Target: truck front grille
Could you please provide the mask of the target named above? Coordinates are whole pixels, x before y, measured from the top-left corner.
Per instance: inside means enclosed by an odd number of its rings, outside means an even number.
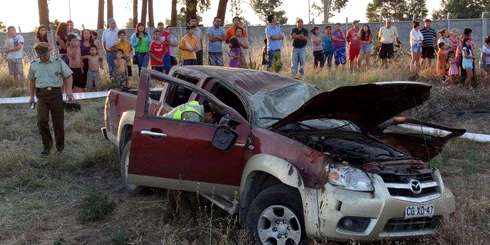
[[[385,183],[391,196],[395,198],[404,200],[417,202],[418,201],[427,201],[426,198],[432,199],[436,198],[440,196],[440,192],[439,187],[436,181],[435,181],[431,172],[425,172],[427,173],[407,174],[379,173]],[[420,190],[413,188],[412,183],[418,183]]]
[[[385,226],[384,231],[387,232],[408,232],[412,231],[431,230],[435,229],[440,225],[441,221],[441,216],[436,216],[432,217],[426,217],[406,219],[400,218],[394,218],[389,220]]]

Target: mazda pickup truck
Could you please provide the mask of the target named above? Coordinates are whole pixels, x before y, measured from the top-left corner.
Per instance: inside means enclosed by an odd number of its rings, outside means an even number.
[[[431,85],[415,82],[382,82],[337,88],[330,91],[321,91],[310,84],[271,73],[252,70],[201,66],[180,66],[174,67],[169,75],[147,70],[142,70],[138,89],[109,91],[105,104],[105,125],[102,129],[103,135],[119,148],[123,185],[131,191],[141,187],[153,187],[196,192],[231,214],[237,214],[243,227],[249,231],[257,244],[300,244],[305,238],[338,241],[365,241],[391,239],[408,239],[431,235],[455,210],[455,198],[444,182],[439,170],[429,165],[429,161],[440,152],[447,141],[463,134],[466,130],[443,127],[400,116],[404,111],[422,104],[430,97]],[[190,101],[201,104],[212,115],[211,120],[177,120],[166,114],[174,108]],[[407,130],[403,125],[430,127],[446,131],[444,135],[429,135],[419,131]]]

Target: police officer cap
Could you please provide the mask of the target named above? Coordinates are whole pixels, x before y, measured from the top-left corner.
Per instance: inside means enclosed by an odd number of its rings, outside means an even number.
[[[34,51],[35,50],[38,56],[47,54],[49,51],[49,46],[47,42],[39,42],[41,43],[37,43],[34,47]]]

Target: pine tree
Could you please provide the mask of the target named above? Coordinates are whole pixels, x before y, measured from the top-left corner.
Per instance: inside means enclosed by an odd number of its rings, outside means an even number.
[[[40,24],[46,26],[48,29],[49,27],[49,11],[48,4],[47,0],[38,0],[39,18],[39,22]]]
[[[458,19],[459,18],[480,18],[482,13],[486,11],[486,12],[490,11],[490,0],[442,0],[441,3],[442,8],[438,10],[433,13],[433,19],[445,19],[448,13],[450,13],[450,18]]]
[[[370,22],[375,22],[380,21],[381,18],[390,18],[396,21],[411,20],[413,16],[409,12],[409,6],[406,1],[402,0],[375,0],[368,4],[366,11],[366,16]]]
[[[345,7],[348,1],[349,0],[321,0],[319,5],[315,2],[313,3],[312,8],[316,13],[315,15],[318,16],[323,15],[323,22],[324,24],[328,23],[329,19],[329,18],[333,16],[333,12],[338,12]]]
[[[407,14],[410,19],[411,16],[413,20],[414,19],[422,20],[426,18],[428,13],[428,10],[426,6],[426,0],[410,0],[408,6],[408,10]]]

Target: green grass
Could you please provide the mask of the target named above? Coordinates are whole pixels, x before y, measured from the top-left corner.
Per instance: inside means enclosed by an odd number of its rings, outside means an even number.
[[[103,99],[80,101],[83,110],[65,114],[66,144],[64,153],[43,158],[39,153],[42,149],[34,112],[25,105],[0,106],[0,193],[0,244],[218,244],[249,244],[247,233],[240,229],[236,216],[230,216],[194,194],[151,189],[142,194],[134,195],[124,192],[121,188],[115,147],[103,138],[99,130],[103,123]],[[485,244],[490,238],[490,189],[488,164],[490,160],[489,145],[457,139],[450,142],[430,164],[441,169],[445,182],[456,194],[457,212],[450,223],[445,223],[438,235],[425,244]],[[467,90],[459,88],[448,90],[441,87],[437,79],[424,73],[417,79],[433,84],[432,97],[425,105],[407,112],[408,116],[450,126],[468,128],[471,132],[490,133],[487,115],[468,113],[490,107],[490,93],[488,89]],[[394,72],[376,69],[362,73],[351,73],[345,69],[318,72],[314,73],[311,66],[307,66],[306,80],[325,90],[340,86],[379,81],[406,80],[412,76],[403,66],[395,64]],[[0,95],[25,92],[24,88],[12,89],[12,81],[0,82]],[[5,81],[5,73],[0,70],[0,81]],[[282,56],[287,70],[287,56]],[[180,196],[176,202],[173,196]]]

